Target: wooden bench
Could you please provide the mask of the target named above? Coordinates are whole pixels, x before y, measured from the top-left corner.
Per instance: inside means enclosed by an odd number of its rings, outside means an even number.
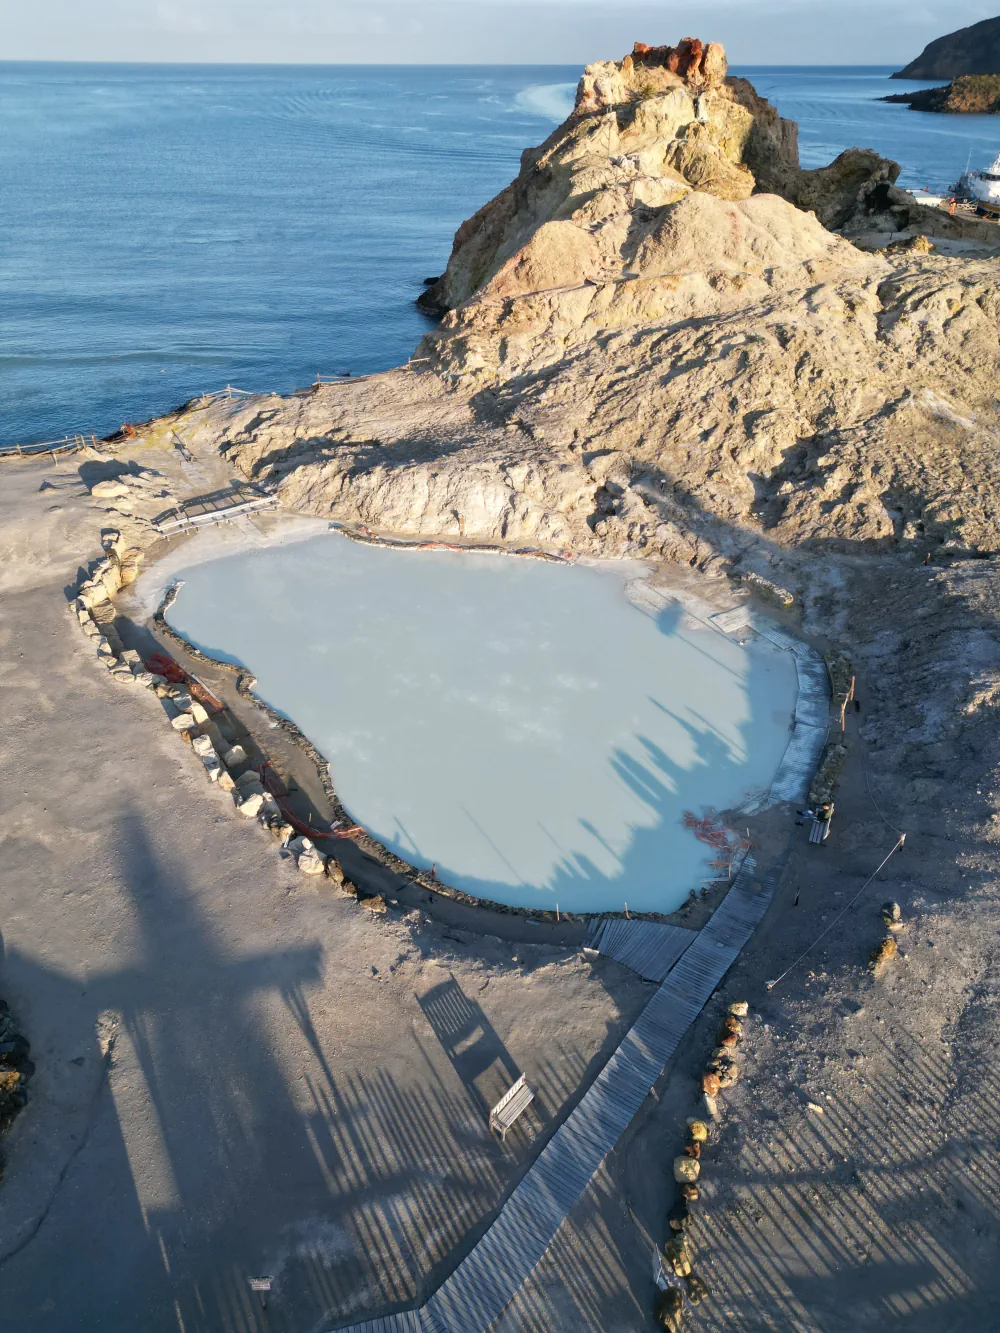
[[[490,1112],[489,1123],[491,1131],[499,1130],[502,1141],[505,1140],[506,1132],[533,1101],[535,1095],[526,1082],[525,1074],[522,1074],[512,1087],[508,1090]]]

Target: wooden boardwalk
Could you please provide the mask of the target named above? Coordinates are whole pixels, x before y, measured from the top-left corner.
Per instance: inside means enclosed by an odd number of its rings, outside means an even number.
[[[162,536],[170,536],[219,522],[226,521],[248,514],[276,508],[278,504],[276,495],[265,493],[254,487],[234,482],[230,487],[189,500],[179,509],[172,510],[158,519],[155,525]]]
[[[662,982],[677,961],[695,939],[697,932],[688,928],[648,921],[608,918],[598,923],[598,928],[594,933],[591,947],[631,969],[646,980]]]
[[[421,1309],[353,1325],[350,1333],[485,1333],[504,1310],[544,1254],[559,1227],[639,1109],[677,1047],[766,912],[783,866],[762,884],[756,884],[754,862],[749,856],[725,899],[681,957],[566,1122],[559,1128],[520,1182],[483,1238]]]

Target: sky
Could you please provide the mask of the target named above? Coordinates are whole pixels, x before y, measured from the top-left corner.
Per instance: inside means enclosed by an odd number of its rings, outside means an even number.
[[[733,64],[905,64],[931,39],[998,13],[1000,0],[797,0],[606,0],[599,4],[584,0],[0,0],[0,59],[300,63],[489,63],[581,65],[597,59],[620,58],[638,39],[652,44],[673,43],[686,34],[723,42]]]

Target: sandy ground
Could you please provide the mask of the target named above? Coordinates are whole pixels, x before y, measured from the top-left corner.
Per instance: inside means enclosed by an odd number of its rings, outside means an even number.
[[[71,464],[6,466],[0,491],[0,716],[0,898],[4,953],[0,987],[30,1039],[37,1067],[29,1106],[4,1144],[8,1167],[0,1192],[0,1273],[5,1327],[21,1330],[307,1330],[426,1294],[481,1230],[521,1171],[644,1003],[649,988],[624,970],[555,946],[466,935],[412,910],[375,919],[352,903],[318,894],[275,855],[265,833],[234,818],[227,796],[208,787],[192,755],[165,726],[155,696],[114,682],[92,658],[65,605],[80,554],[97,548],[100,523]],[[502,1146],[486,1132],[487,1107],[522,1069],[538,1089],[537,1113]],[[252,1304],[248,1277],[273,1273],[276,1291],[265,1315]]]
[[[65,610],[64,589],[100,528],[71,466],[7,468],[0,500],[2,700],[0,831],[5,956],[0,988],[19,1013],[38,1064],[33,1100],[7,1144],[8,1174],[0,1190],[0,1279],[12,1328],[315,1330],[425,1295],[474,1240],[539,1143],[596,1070],[649,992],[611,963],[588,964],[556,941],[483,938],[407,903],[383,921],[309,891],[211,791],[146,694],[116,686],[91,659]],[[995,711],[1000,694],[1000,576],[992,560],[925,568],[902,560],[826,557],[812,565],[803,627],[815,643],[848,648],[856,659],[861,712],[848,716],[851,746],[830,843],[817,851],[782,810],[761,817],[753,829],[767,858],[791,852],[773,909],[530,1280],[495,1329],[622,1332],[652,1328],[654,1245],[664,1239],[684,1118],[697,1109],[695,1080],[729,1000],[751,1001],[743,1069],[703,1163],[703,1194],[692,1236],[710,1301],[687,1314],[691,1328],[838,1332],[879,1326],[938,1333],[994,1327],[998,1296],[996,1055],[1000,777]],[[523,1067],[540,1090],[538,1119],[503,1151],[484,1130],[486,1103]],[[900,955],[877,981],[865,965],[883,932],[877,909],[890,896],[903,906]],[[247,1277],[274,1272],[278,1291],[265,1316],[250,1303]],[[908,843],[842,919],[835,920],[895,842],[899,827]],[[766,988],[831,924],[827,937],[771,991]]]

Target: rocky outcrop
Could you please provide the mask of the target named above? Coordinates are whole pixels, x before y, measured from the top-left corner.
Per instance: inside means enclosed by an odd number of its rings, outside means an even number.
[[[995,385],[1000,369],[1000,283],[994,261],[922,253],[910,247],[869,254],[832,229],[900,235],[918,209],[893,184],[897,168],[867,150],[850,150],[825,169],[801,171],[792,128],[743,81],[729,79],[696,92],[659,57],[651,68],[670,85],[647,96],[635,91],[635,59],[612,66],[625,99],[596,112],[579,109],[539,148],[526,151],[518,179],[460,229],[437,296],[447,312],[407,368],[290,398],[255,398],[204,405],[171,423],[193,449],[215,444],[242,473],[274,488],[284,506],[383,533],[534,546],[598,555],[639,552],[708,569],[752,570],[788,588],[796,574],[781,567],[794,549],[1000,551]]]
[[[890,77],[898,79],[930,80],[935,79],[951,80],[968,74],[992,74],[1000,72],[1000,17],[987,19],[939,38],[929,43],[919,57]]]
[[[887,96],[879,100],[886,102],[907,104],[913,110],[952,114],[995,114],[1000,112],[1000,74],[973,74],[959,77],[946,86]]]
[[[696,93],[723,84],[729,67],[724,49],[719,43],[704,44],[699,39],[685,38],[676,46],[650,46],[637,41],[632,53],[618,62],[600,62],[587,67],[578,85],[575,114],[591,114],[633,100],[637,100],[680,88]]]
[[[638,47],[621,61],[590,65],[581,78],[574,114],[537,149],[525,151],[517,180],[458,229],[446,273],[422,294],[421,305],[442,311],[454,309],[476,295],[512,297],[636,275],[632,261],[644,231],[692,192],[730,201],[744,200],[756,193],[774,193],[816,214],[827,227],[841,227],[879,185],[895,181],[900,168],[869,151],[851,150],[826,169],[803,171],[798,163],[797,130],[743,79],[728,80],[723,48],[686,38],[678,47]]]

